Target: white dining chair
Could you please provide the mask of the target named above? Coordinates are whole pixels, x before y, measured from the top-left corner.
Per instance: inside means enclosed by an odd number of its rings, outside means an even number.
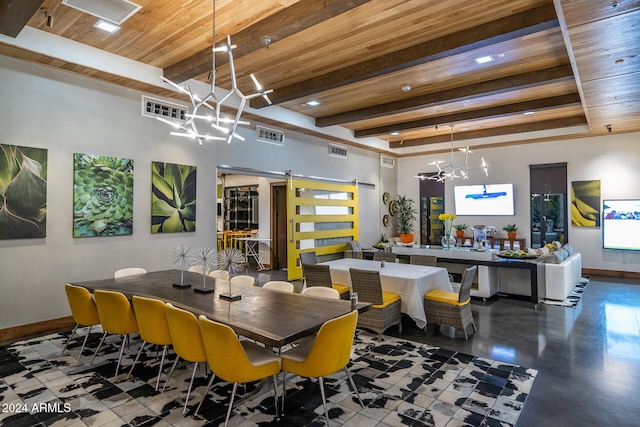
[[[302,290],[301,294],[307,296],[321,297],[325,298],[336,299],[340,299],[340,293],[335,289],[327,287],[316,286],[314,287],[309,287]]]
[[[286,292],[291,292],[291,294],[294,290],[294,286],[292,283],[284,281],[270,281],[265,283],[262,287],[266,289],[267,289]]]
[[[241,285],[254,286],[255,284],[255,278],[251,276],[245,275],[238,275],[230,278],[232,279],[230,279],[231,284],[237,284]]]
[[[129,276],[142,274],[146,274],[147,272],[144,268],[140,268],[135,267],[131,268],[126,268],[117,270],[114,274],[114,278],[120,278]]]
[[[214,270],[207,273],[208,276],[227,281],[229,280],[229,273],[228,271],[220,270]]]

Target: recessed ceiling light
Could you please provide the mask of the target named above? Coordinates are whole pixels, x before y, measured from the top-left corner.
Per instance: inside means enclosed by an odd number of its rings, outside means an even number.
[[[117,25],[101,19],[95,25],[94,23],[94,27],[98,28],[107,32],[112,33],[116,32],[120,27]]]
[[[391,134],[389,135],[396,136],[400,134],[400,132],[398,131],[393,131],[389,133]]]
[[[523,113],[525,114],[523,115],[531,115],[535,114],[535,111],[528,111]]]
[[[312,106],[316,106],[320,105],[320,102],[316,100],[311,100],[307,102],[303,105],[314,107]]]
[[[487,56],[478,57],[474,59],[478,64],[483,64],[485,63],[494,61],[494,60],[493,56],[489,55],[485,55]]]

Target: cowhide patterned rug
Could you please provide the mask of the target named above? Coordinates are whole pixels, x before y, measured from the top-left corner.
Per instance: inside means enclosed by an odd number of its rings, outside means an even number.
[[[193,415],[203,396],[210,373],[203,368],[197,374],[185,416],[182,411],[193,365],[180,362],[164,393],[154,390],[159,360],[152,345],[146,348],[129,379],[127,374],[141,342],[134,337],[123,358],[123,368],[114,376],[120,341],[114,336],[108,338],[92,367],[88,366],[101,334],[100,330],[91,333],[83,357],[76,361],[84,335],[76,336],[65,354],[60,353],[69,334],[55,334],[18,342],[0,349],[0,425],[13,427],[28,426],[198,426],[223,424],[232,385],[216,380],[197,417]],[[342,371],[325,380],[331,424],[350,426],[515,426],[537,374],[536,370],[476,357],[402,339],[386,337],[380,345],[373,334],[358,329],[353,348],[350,369],[366,407],[362,409],[348,386],[346,375]],[[271,386],[265,388],[265,392],[234,406],[230,426],[278,425],[293,426],[324,425],[324,414],[317,380],[289,376],[284,416],[276,421]],[[161,390],[175,355],[171,351],[160,384]],[[253,391],[257,384],[248,384],[245,392]]]

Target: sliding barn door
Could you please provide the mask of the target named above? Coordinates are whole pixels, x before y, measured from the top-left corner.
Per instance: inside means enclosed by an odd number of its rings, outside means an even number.
[[[287,233],[288,243],[288,280],[294,280],[302,277],[302,271],[299,259],[300,252],[315,251],[320,260],[337,258],[345,251],[345,242],[358,239],[358,201],[357,186],[353,184],[340,184],[302,180],[290,178],[287,182],[287,209],[288,229]]]

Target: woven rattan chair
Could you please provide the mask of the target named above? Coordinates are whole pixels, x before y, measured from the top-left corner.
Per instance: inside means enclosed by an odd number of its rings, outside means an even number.
[[[389,327],[397,324],[400,332],[402,331],[401,316],[401,303],[400,296],[396,294],[384,293],[381,286],[380,275],[378,271],[362,270],[350,268],[350,273],[353,291],[358,293],[358,300],[361,302],[367,302],[373,304],[367,312],[361,314],[358,319],[358,327],[369,329],[378,333],[378,340],[381,341],[382,333]]]
[[[373,260],[376,261],[380,261],[391,262],[395,263],[396,261],[396,254],[392,252],[384,252],[380,251],[382,252],[374,252],[373,256]]]
[[[436,324],[453,326],[453,327],[462,331],[466,339],[468,339],[466,329],[470,324],[475,332],[477,330],[473,318],[470,306],[470,294],[472,283],[477,271],[477,266],[473,266],[466,269],[463,273],[459,293],[440,290],[433,290],[425,294],[424,299],[424,306],[427,319],[427,322]]]
[[[302,265],[307,264],[317,264],[317,257],[315,252],[302,252],[304,253],[300,253],[300,260]]]
[[[437,257],[432,255],[428,255],[410,254],[409,264],[427,266],[436,266],[437,264]]]
[[[330,268],[328,265],[318,264],[303,264],[302,267],[306,283],[306,287],[322,286],[323,287],[330,287],[336,290],[340,293],[340,298],[347,300],[350,298],[350,289],[347,285],[333,284],[331,279]]]
[[[362,251],[355,251],[348,249],[344,251],[344,257],[347,258],[359,259],[363,259],[363,255]]]

